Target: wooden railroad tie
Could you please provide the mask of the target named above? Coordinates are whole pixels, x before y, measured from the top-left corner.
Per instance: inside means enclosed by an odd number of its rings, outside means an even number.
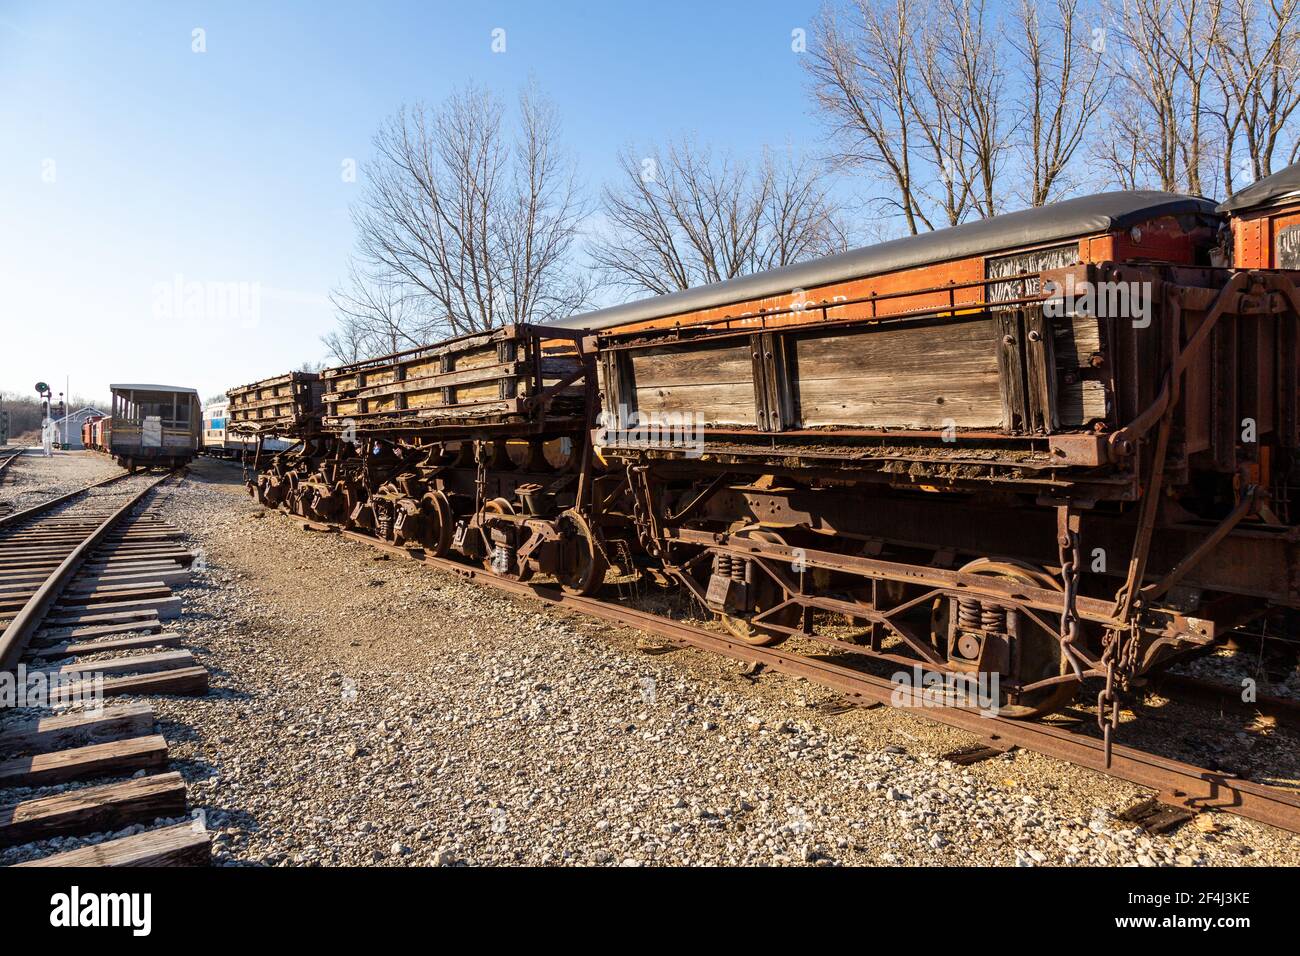
[[[183,816],[186,809],[185,784],[179,773],[172,772],[73,790],[45,797],[0,804],[0,846],[9,846],[62,835],[116,830],[138,823],[147,824],[157,819]]]
[[[1141,800],[1118,815],[1116,819],[1136,825],[1153,834],[1162,834],[1173,830],[1195,817],[1196,813],[1173,797],[1162,798],[1158,796]]]
[[[136,835],[61,853],[16,865],[24,867],[99,867],[190,866],[207,865],[210,860],[210,834],[195,823],[186,823],[149,831]]]
[[[102,709],[95,713],[51,716],[23,722],[7,724],[0,731],[0,756],[35,751],[48,751],[125,738],[143,736],[152,731],[155,719],[152,707],[141,701]]]
[[[148,514],[136,517],[107,535],[64,588],[27,644],[25,664],[50,678],[51,705],[96,696],[207,693],[209,676],[190,651],[178,647],[184,637],[178,632],[162,633],[162,620],[180,616],[181,600],[171,588],[189,582],[194,555],[173,540],[180,535],[175,527]],[[133,702],[82,713],[55,715],[0,725],[0,846],[12,846],[55,837],[99,833],[186,814],[186,789],[180,773],[166,772],[169,744],[155,729],[155,714],[147,703]],[[107,513],[54,517],[0,540],[0,631],[17,616],[68,554],[106,517]],[[210,856],[210,835],[196,822],[164,827],[27,862],[22,866],[126,866],[207,864]],[[32,798],[5,797],[4,788],[47,786],[72,783],[64,792]],[[95,778],[141,775],[105,782]]]
[[[960,766],[966,766],[981,762],[1001,756],[1016,749],[1015,747],[1001,747],[994,744],[982,744],[952,750],[941,755],[940,759],[949,761]]]

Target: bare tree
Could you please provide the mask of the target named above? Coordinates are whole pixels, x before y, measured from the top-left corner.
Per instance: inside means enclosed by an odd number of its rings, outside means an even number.
[[[423,345],[449,332],[446,323],[434,318],[422,308],[428,298],[407,292],[400,281],[391,275],[369,273],[353,260],[345,284],[331,293],[330,297],[341,323],[339,341],[347,352],[360,351],[362,357],[373,357]]]
[[[366,332],[354,318],[345,315],[339,318],[334,329],[322,336],[321,341],[328,351],[329,357],[339,364],[351,364],[379,354],[371,351]]]
[[[827,116],[837,146],[835,158],[843,166],[863,169],[886,190],[881,202],[903,217],[911,233],[962,222],[973,213],[987,217],[1000,209],[999,177],[1007,149],[1008,119],[1004,109],[1006,77],[1001,54],[983,0],[854,0],[847,15],[828,5],[814,22],[818,40],[806,61],[816,101]]]
[[[1116,25],[1114,51],[1108,57],[1121,93],[1110,102],[1100,154],[1114,181],[1130,188],[1149,184],[1168,191],[1203,192],[1208,171],[1213,175],[1216,142],[1205,121],[1211,112],[1207,94],[1212,52],[1217,46],[1223,0],[1118,0],[1107,13]]]
[[[1112,85],[1101,69],[1102,58],[1093,47],[1081,17],[1080,0],[1055,0],[1054,8],[1044,16],[1035,0],[1021,0],[1018,24],[1009,32],[1011,45],[1018,54],[1014,68],[1019,86],[1024,92],[1025,105],[1015,127],[1015,141],[1030,177],[1019,191],[1030,206],[1042,206],[1075,187],[1070,171],[1088,126]]]
[[[927,35],[938,52],[937,65],[940,76],[925,83],[935,102],[946,100],[944,112],[954,117],[957,136],[940,165],[944,175],[959,178],[975,212],[986,218],[1000,211],[998,181],[1006,146],[1006,128],[1002,105],[1005,96],[1006,78],[997,44],[991,37],[984,0],[936,0],[935,15],[928,24]],[[956,225],[965,216],[960,214],[949,222]],[[924,125],[925,113],[918,115]]]
[[[571,270],[571,251],[585,213],[575,186],[575,166],[560,149],[558,120],[552,108],[530,86],[519,95],[518,132],[512,139],[506,132],[506,109],[489,91],[470,86],[454,93],[436,110],[421,105],[400,111],[375,135],[375,156],[365,197],[353,211],[361,257],[372,272],[389,277],[448,333],[463,334],[511,322],[543,322],[581,308],[589,293],[588,285]]]
[[[1299,0],[1227,0],[1210,63],[1219,94],[1217,106],[1211,110],[1220,124],[1223,144],[1222,171],[1225,192],[1229,193],[1272,172],[1273,160],[1279,149],[1286,150],[1288,122],[1300,104],[1300,5]],[[1300,139],[1292,134],[1289,161],[1294,162]]]
[[[780,161],[767,152],[756,167],[683,140],[639,158],[630,148],[620,156],[621,178],[602,191],[605,229],[589,245],[593,263],[611,285],[635,292],[661,294],[781,266],[841,250],[847,246],[825,175],[808,162],[788,155]]]
[[[913,165],[913,85],[915,74],[916,27],[910,16],[910,0],[855,0],[846,16],[832,5],[824,7],[813,23],[819,41],[810,47],[805,61],[811,80],[814,99],[827,118],[837,149],[833,158],[844,167],[865,169],[868,175],[888,188],[882,202],[903,218],[911,235],[934,227],[926,214],[920,190],[922,175]]]

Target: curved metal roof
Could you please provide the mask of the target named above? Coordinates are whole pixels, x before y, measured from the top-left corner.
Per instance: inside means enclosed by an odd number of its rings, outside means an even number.
[[[152,384],[110,384],[110,390],[114,391],[121,390],[186,393],[198,396],[197,390],[191,388]]]
[[[1263,178],[1235,194],[1216,208],[1219,213],[1235,212],[1264,205],[1278,199],[1290,196],[1300,198],[1300,164],[1295,164],[1269,176]]]
[[[1036,207],[915,236],[911,236],[798,264],[573,316],[549,325],[559,328],[594,331],[857,278],[977,255],[1030,246],[1118,229],[1165,215],[1214,214],[1214,202],[1203,198],[1157,191],[1115,191],[1067,200],[1044,207]]]

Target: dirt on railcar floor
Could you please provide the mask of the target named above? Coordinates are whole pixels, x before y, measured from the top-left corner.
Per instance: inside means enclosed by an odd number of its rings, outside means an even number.
[[[915,715],[886,709],[840,711],[832,694],[807,682],[769,673],[746,679],[742,665],[692,650],[672,651],[652,637],[503,594],[414,562],[383,558],[363,544],[303,529],[288,517],[263,511],[244,491],[238,466],[203,460],[160,499],[162,512],[183,529],[202,556],[178,626],[213,676],[210,697],[154,699],[194,804],[216,835],[215,860],[223,865],[602,864],[1227,865],[1300,863],[1300,837],[1222,814],[1206,814],[1168,836],[1149,836],[1114,817],[1148,791],[1035,754],[1017,752],[962,769],[939,760],[940,754],[978,741]],[[1295,732],[1279,729],[1272,745],[1296,750]]]

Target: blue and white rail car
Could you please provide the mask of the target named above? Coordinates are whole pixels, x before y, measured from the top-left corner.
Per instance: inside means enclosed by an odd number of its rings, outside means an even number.
[[[237,459],[242,457],[246,451],[250,457],[256,453],[256,438],[232,433],[227,430],[229,401],[218,401],[204,406],[202,443],[203,453],[211,457]],[[287,450],[293,443],[282,439],[266,437],[263,441],[263,453],[273,453]]]

